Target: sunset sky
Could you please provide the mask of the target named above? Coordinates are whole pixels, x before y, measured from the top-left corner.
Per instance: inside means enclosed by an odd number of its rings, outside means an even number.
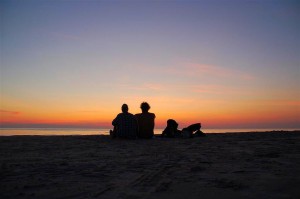
[[[193,0],[139,1],[53,0],[22,1],[0,0],[0,45],[1,49],[0,92],[0,127],[111,127],[111,122],[120,111],[122,103],[128,103],[130,113],[140,113],[140,102],[147,101],[151,106],[150,112],[156,113],[156,127],[164,128],[167,119],[172,118],[179,122],[179,129],[190,123],[201,122],[204,128],[300,128],[300,1],[244,0],[215,0],[209,1]]]

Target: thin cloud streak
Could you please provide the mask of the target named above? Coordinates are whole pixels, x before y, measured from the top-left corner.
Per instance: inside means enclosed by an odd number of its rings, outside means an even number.
[[[232,94],[245,95],[252,95],[254,91],[250,91],[245,89],[239,89],[235,87],[229,86],[220,85],[216,84],[210,84],[208,85],[195,85],[191,86],[191,92],[199,93],[214,94],[223,95],[227,94],[234,95]]]
[[[198,85],[192,84],[179,84],[175,83],[171,84],[171,83],[167,84],[167,83],[163,84],[161,83],[149,84],[137,85],[133,83],[129,84],[120,84],[118,87],[125,89],[137,91],[153,91],[158,92],[162,91],[166,93],[172,93],[183,92],[194,93],[217,94],[222,95],[227,94],[252,95],[253,91],[248,89],[238,88],[237,88],[233,86],[226,86],[218,84],[202,84]]]
[[[185,76],[193,77],[198,76],[196,77],[203,76],[208,76],[222,78],[236,78],[244,80],[252,80],[256,78],[250,74],[244,73],[240,71],[237,71],[230,69],[218,66],[206,64],[194,63],[184,63],[177,66],[168,68],[164,71],[170,74],[175,74]]]
[[[20,112],[16,111],[4,110],[0,110],[1,115],[3,112],[3,114],[16,115],[20,114]]]
[[[161,106],[164,105],[176,104],[178,106],[182,104],[188,104],[193,103],[197,100],[196,99],[190,98],[183,98],[185,97],[178,98],[170,96],[152,96],[148,97],[136,96],[132,95],[134,96],[128,96],[123,98],[124,100],[129,102],[132,103],[138,103],[144,101],[144,100],[142,99],[146,99],[145,101],[148,101],[152,103],[150,104],[156,104]]]
[[[175,63],[171,65],[160,65],[162,66],[155,65],[135,64],[129,65],[131,66],[126,66],[126,70],[129,70],[138,71],[141,73],[153,74],[170,75],[179,75],[182,77],[192,77],[207,76],[221,78],[237,78],[243,80],[253,80],[256,78],[251,74],[249,74],[245,72],[231,69],[225,67],[209,64],[198,63],[188,62],[181,62],[179,63]]]
[[[276,106],[294,106],[298,107],[299,111],[300,111],[300,101],[294,100],[295,101],[289,100],[267,100],[269,101],[264,101],[264,103],[269,105]],[[298,113],[300,116],[300,112]]]

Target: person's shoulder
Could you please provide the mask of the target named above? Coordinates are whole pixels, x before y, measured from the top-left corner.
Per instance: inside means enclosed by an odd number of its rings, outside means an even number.
[[[122,113],[120,113],[116,116],[118,117],[122,116]]]
[[[122,115],[124,114],[120,113],[119,113],[114,120],[115,121],[122,119]]]
[[[133,117],[135,116],[131,113],[128,113],[126,114],[132,117]]]
[[[156,117],[154,113],[149,113],[151,116],[155,118]]]

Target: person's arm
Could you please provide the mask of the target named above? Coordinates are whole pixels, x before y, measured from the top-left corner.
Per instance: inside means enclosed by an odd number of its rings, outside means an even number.
[[[189,131],[193,132],[199,130],[200,130],[201,126],[201,123],[196,123],[191,125],[187,127],[186,127]]]
[[[161,137],[165,137],[167,133],[167,128],[169,127],[166,127],[162,132]]]
[[[155,123],[155,117],[156,117],[154,113],[153,115],[153,119],[151,125],[151,127],[154,131]]]
[[[115,126],[117,126],[119,122],[119,113],[116,118],[112,121],[112,125]]]

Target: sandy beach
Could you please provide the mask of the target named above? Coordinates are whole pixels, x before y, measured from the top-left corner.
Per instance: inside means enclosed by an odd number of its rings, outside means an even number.
[[[0,137],[0,188],[0,198],[6,199],[31,198],[45,198],[122,198],[126,199],[145,198],[153,199],[158,198],[263,198],[300,198],[300,132],[289,132],[236,133],[218,134],[209,134],[205,137],[201,137],[189,139],[167,139],[157,138],[150,140],[112,140],[107,136],[6,136]]]

